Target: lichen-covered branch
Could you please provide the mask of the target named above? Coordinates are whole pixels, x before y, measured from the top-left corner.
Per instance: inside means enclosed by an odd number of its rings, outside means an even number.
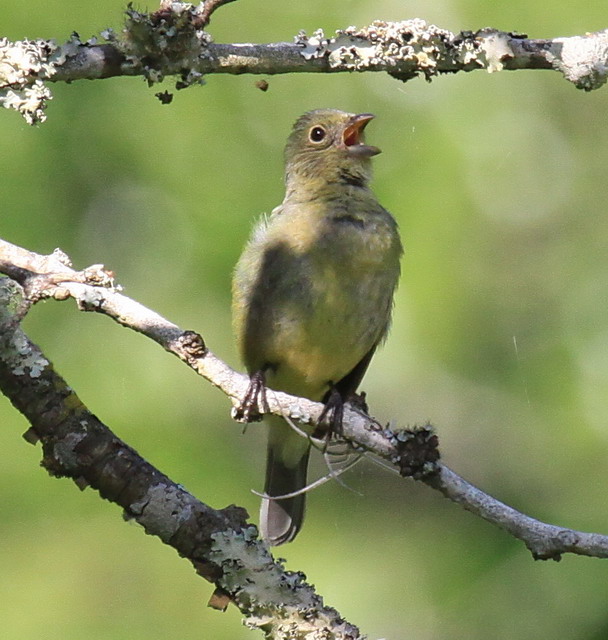
[[[404,82],[420,75],[428,80],[440,74],[484,69],[490,72],[521,69],[551,69],[559,71],[577,87],[589,91],[605,84],[608,65],[608,30],[567,38],[538,39],[488,28],[454,33],[418,19],[390,22],[378,20],[363,28],[347,27],[328,37],[320,29],[309,36],[302,32],[295,36],[294,41],[265,44],[216,44],[206,28],[212,11],[225,4],[227,0],[208,0],[196,6],[187,3],[163,1],[159,10],[150,14],[127,8],[125,25],[120,34],[106,28],[99,37],[83,43],[75,34],[63,46],[49,40],[28,40],[13,42],[0,38],[0,105],[19,111],[30,124],[43,121],[45,105],[51,96],[46,82],[71,81],[85,78],[96,79],[124,75],[141,75],[152,85],[168,76],[177,76],[176,89],[202,83],[205,75],[216,73],[243,74],[280,74],[300,72],[332,73],[339,72],[385,72]]]
[[[20,310],[24,307],[21,288],[10,278],[0,278],[0,389],[32,425],[24,437],[32,443],[42,441],[43,465],[53,476],[72,478],[81,490],[90,485],[104,498],[122,507],[127,518],[136,520],[146,531],[176,549],[181,556],[190,560],[199,574],[217,586],[210,605],[223,610],[231,601],[241,610],[249,627],[264,630],[269,638],[299,640],[356,640],[362,637],[355,626],[343,620],[335,610],[324,605],[322,600],[304,580],[303,574],[285,571],[281,563],[273,559],[264,543],[257,539],[257,529],[246,522],[247,514],[243,508],[232,506],[217,511],[198,500],[143,459],[131,448],[114,435],[102,422],[85,407],[76,394],[56,372],[51,363],[20,329]]]
[[[72,271],[65,253],[57,251],[50,256],[39,255],[0,240],[0,272],[8,275],[22,286],[28,303],[21,303],[11,312],[16,323],[33,303],[45,297],[60,299],[74,298],[81,310],[102,312],[122,324],[148,336],[189,365],[194,370],[224,392],[237,407],[247,392],[249,378],[233,370],[205,347],[202,339],[197,333],[182,330],[159,315],[120,293],[111,274],[99,264],[82,271]],[[356,449],[369,451],[394,465],[404,475],[420,480],[462,507],[523,541],[536,559],[559,559],[565,552],[608,559],[608,536],[577,531],[541,522],[517,511],[475,487],[437,460],[436,439],[430,428],[396,431],[386,428],[356,408],[347,406],[344,415],[343,435]],[[321,404],[268,389],[267,397],[268,411],[306,424],[317,423],[323,409]]]

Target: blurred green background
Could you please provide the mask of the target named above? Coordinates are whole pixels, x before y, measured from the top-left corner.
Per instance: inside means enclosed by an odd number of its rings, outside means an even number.
[[[533,516],[568,527],[608,533],[605,480],[608,474],[608,167],[607,88],[588,94],[576,90],[556,73],[524,71],[493,74],[479,72],[403,84],[381,74],[271,76],[266,94],[254,87],[255,77],[212,76],[206,86],[177,93],[171,106],[162,106],[153,94],[140,77],[56,85],[46,124],[31,129],[14,112],[0,112],[0,236],[41,253],[60,246],[79,268],[101,261],[114,270],[126,293],[186,328],[198,330],[217,354],[239,367],[230,330],[230,273],[256,216],[282,201],[282,148],[293,120],[309,108],[332,107],[376,113],[367,138],[384,150],[375,162],[375,190],[381,202],[398,218],[406,248],[392,334],[363,381],[374,416],[403,426],[429,420],[438,428],[445,463],[490,493]],[[278,550],[290,568],[303,570],[328,602],[373,638],[602,640],[608,636],[608,567],[599,560],[569,556],[558,562],[534,562],[523,545],[414,482],[403,481],[366,462],[345,477],[353,492],[331,482],[310,495],[306,526],[296,542]],[[27,424],[5,399],[0,397],[0,616],[3,639],[246,639],[257,635],[243,628],[234,607],[222,614],[205,607],[213,589],[172,551],[134,525],[125,524],[118,509],[67,481],[51,479],[38,465],[40,451],[21,440]],[[249,490],[263,487],[264,429],[253,424],[244,435],[230,419],[226,398],[152,343],[101,316],[78,313],[72,303],[47,303],[32,311],[25,328],[94,413],[150,461],[211,505],[243,504],[257,521],[258,500]],[[377,19],[422,18],[454,31],[491,26],[541,37],[569,36],[608,27],[603,3],[533,2],[445,1],[432,3],[395,0],[288,3],[241,0],[218,11],[210,26],[216,41],[288,41],[300,29],[334,29]],[[123,1],[4,0],[1,36],[67,38],[74,29],[84,38],[122,21]],[[323,461],[316,460],[311,476],[323,474]]]

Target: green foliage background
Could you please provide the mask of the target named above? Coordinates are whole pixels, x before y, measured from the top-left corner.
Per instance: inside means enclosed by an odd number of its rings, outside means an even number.
[[[381,202],[398,217],[406,248],[391,337],[373,363],[363,385],[375,416],[402,425],[430,421],[438,427],[445,462],[480,487],[532,516],[569,527],[608,532],[605,491],[608,468],[608,180],[608,87],[588,95],[576,90],[554,72],[477,73],[402,84],[384,75],[294,75],[271,78],[267,94],[256,89],[253,77],[210,76],[207,86],[176,93],[173,104],[162,107],[141,79],[125,78],[55,86],[47,124],[31,129],[13,112],[0,113],[0,236],[41,253],[59,246],[81,267],[101,261],[114,270],[126,293],[184,327],[200,331],[215,352],[238,367],[230,330],[230,273],[256,216],[282,200],[282,147],[293,120],[307,109],[328,106],[377,114],[367,136],[385,152],[375,160],[375,189]],[[374,638],[599,640],[608,636],[606,563],[568,556],[560,563],[535,563],[522,545],[416,483],[401,481],[374,465],[360,465],[346,480],[356,493],[332,483],[311,494],[306,526],[296,542],[279,550],[290,568],[303,570],[329,603]],[[122,520],[116,507],[64,480],[52,480],[38,465],[40,451],[20,439],[27,425],[5,399],[0,399],[0,614],[3,638],[56,640],[245,639],[256,635],[241,627],[236,609],[222,615],[205,607],[213,589],[170,549]],[[146,458],[214,507],[241,503],[257,519],[258,499],[248,490],[262,487],[264,447],[262,429],[252,425],[244,436],[228,417],[228,400],[155,345],[101,316],[78,313],[71,303],[46,303],[33,310],[25,327],[89,407]],[[490,26],[549,38],[608,28],[602,3],[457,0],[432,3],[394,0],[291,3],[241,0],[218,11],[210,27],[217,41],[288,41],[300,29],[334,29],[377,19],[423,18],[455,31]],[[4,0],[1,36],[67,38],[74,29],[84,37],[121,22],[122,1]],[[317,460],[312,476],[324,473]]]

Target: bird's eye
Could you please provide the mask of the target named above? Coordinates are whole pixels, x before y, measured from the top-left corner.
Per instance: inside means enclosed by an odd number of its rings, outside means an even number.
[[[326,131],[323,127],[319,126],[315,126],[310,130],[309,135],[309,139],[313,142],[317,143],[322,141],[326,135]]]

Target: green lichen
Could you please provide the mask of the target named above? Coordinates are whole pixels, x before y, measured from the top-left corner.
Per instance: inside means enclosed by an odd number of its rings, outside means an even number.
[[[305,581],[306,577],[300,572],[290,572],[285,570],[281,562],[273,560],[264,543],[257,539],[257,530],[253,526],[241,532],[232,531],[216,533],[209,558],[222,569],[223,574],[219,582],[220,586],[233,597],[237,605],[247,616],[245,623],[248,627],[260,629],[266,633],[266,637],[276,640],[333,640],[349,638],[355,640],[361,638],[357,628],[343,620],[335,609],[324,606],[323,601]]]
[[[211,36],[201,28],[200,16],[201,8],[188,3],[175,2],[153,13],[146,13],[135,10],[130,3],[127,9],[125,25],[120,35],[116,36],[112,33],[109,37],[125,57],[127,64],[142,70],[150,86],[163,80],[168,73],[174,74],[177,68],[180,73],[180,78],[175,85],[178,90],[194,84],[203,84],[203,77],[195,68],[202,50],[211,40]]]

